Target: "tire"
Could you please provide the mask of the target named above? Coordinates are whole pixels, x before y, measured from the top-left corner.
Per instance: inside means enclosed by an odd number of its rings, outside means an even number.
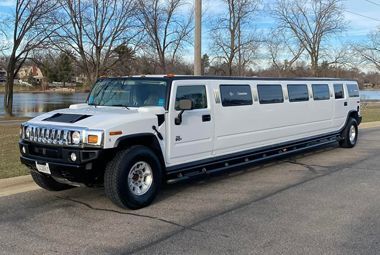
[[[64,184],[60,183],[54,180],[52,177],[35,172],[34,173],[32,170],[31,175],[35,183],[42,188],[49,191],[60,191],[72,188],[74,187],[66,184]]]
[[[351,148],[355,146],[357,142],[358,136],[358,126],[357,122],[354,118],[350,118],[346,126],[341,133],[341,137],[342,139],[339,143],[341,147],[346,148]]]
[[[147,206],[152,203],[160,189],[162,178],[162,169],[160,161],[154,152],[147,147],[140,145],[136,145],[117,153],[113,160],[108,163],[105,171],[104,182],[104,186],[106,195],[113,203],[122,208],[137,209]]]

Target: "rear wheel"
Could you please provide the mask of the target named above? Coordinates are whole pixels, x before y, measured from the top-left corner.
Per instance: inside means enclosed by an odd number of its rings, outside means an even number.
[[[50,176],[45,175],[35,172],[33,172],[32,170],[31,175],[35,183],[42,188],[51,191],[59,191],[69,189],[74,187],[66,184],[63,184],[56,181]]]
[[[138,209],[149,205],[154,199],[159,191],[162,177],[161,165],[159,160],[153,151],[144,146],[139,145],[137,146],[133,146],[125,150],[118,152],[114,159],[108,164],[105,173],[104,183],[106,195],[118,206],[123,208]]]
[[[351,148],[355,146],[357,142],[358,136],[358,127],[357,122],[354,118],[350,118],[346,126],[343,130],[341,134],[341,136],[342,140],[339,143],[341,147],[346,148]]]

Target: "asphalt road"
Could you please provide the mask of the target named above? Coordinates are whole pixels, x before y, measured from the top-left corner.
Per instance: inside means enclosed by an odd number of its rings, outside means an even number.
[[[334,146],[276,161],[260,166],[191,183],[178,184],[165,187],[162,193],[152,206],[137,211],[123,210],[116,207],[105,197],[103,189],[79,188],[57,193],[39,190],[0,198],[0,254],[125,254],[129,253],[146,254],[380,254],[380,128],[361,130],[358,146],[353,149],[342,149]]]

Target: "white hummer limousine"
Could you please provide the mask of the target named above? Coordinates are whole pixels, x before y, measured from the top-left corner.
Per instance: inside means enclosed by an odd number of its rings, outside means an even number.
[[[43,188],[53,191],[61,190],[82,184],[89,186],[104,184],[106,195],[118,206],[134,209],[146,206],[152,202],[158,192],[163,181],[171,183],[202,175],[207,175],[335,142],[346,148],[355,146],[358,136],[358,126],[361,122],[359,92],[357,82],[352,80],[312,78],[297,78],[291,79],[176,76],[140,76],[138,77],[108,78],[99,79],[92,88],[86,103],[73,105],[67,109],[57,110],[43,114],[22,124],[19,144],[22,163],[29,167],[34,181]]]

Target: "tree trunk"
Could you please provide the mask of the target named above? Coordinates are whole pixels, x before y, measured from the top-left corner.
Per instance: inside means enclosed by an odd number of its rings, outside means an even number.
[[[160,56],[160,60],[161,70],[162,68],[161,72],[164,74],[168,73],[167,72],[167,69],[165,55],[163,52]]]
[[[13,88],[14,82],[13,75],[7,73],[7,79],[5,87],[4,101],[4,105],[5,115],[7,117],[13,116]]]
[[[312,59],[311,64],[312,75],[315,77],[318,77],[318,64],[315,59]]]
[[[312,54],[310,54],[311,62],[312,75],[315,77],[318,77],[319,76],[318,63],[318,54],[316,52],[312,52]]]
[[[15,69],[15,61],[12,54],[7,67],[7,79],[5,87],[4,102],[4,106],[5,116],[9,117],[14,115],[13,114],[13,95],[14,79],[15,73],[14,75]]]
[[[233,72],[233,65],[232,60],[229,60],[228,67],[229,76],[232,76]]]

